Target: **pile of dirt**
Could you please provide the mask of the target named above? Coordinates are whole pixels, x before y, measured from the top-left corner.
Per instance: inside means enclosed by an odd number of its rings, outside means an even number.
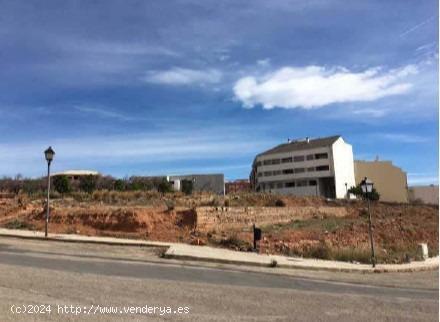
[[[162,241],[185,242],[193,242],[196,213],[190,209],[180,209],[170,210],[165,207],[139,207],[124,206],[120,207],[112,206],[83,205],[75,207],[69,204],[62,206],[58,202],[51,205],[49,227],[51,233],[71,233],[95,236],[107,236],[146,239]],[[18,227],[32,227],[36,230],[44,230],[46,211],[40,204],[21,209],[12,216],[3,216],[0,225],[11,228]]]

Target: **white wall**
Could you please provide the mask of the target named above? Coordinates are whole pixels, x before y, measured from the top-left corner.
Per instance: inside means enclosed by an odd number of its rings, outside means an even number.
[[[348,186],[348,189],[353,186],[355,186],[354,165],[352,146],[349,144],[345,143],[343,139],[339,138],[332,146],[332,154],[334,165],[335,178],[335,182],[336,198],[346,198],[346,189],[345,182]]]

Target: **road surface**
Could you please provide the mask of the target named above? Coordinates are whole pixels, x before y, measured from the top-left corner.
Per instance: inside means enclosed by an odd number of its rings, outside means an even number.
[[[438,272],[378,274],[357,274],[320,272],[290,271],[290,276],[269,273],[269,269],[254,268],[252,272],[242,272],[239,267],[218,268],[203,264],[198,266],[158,258],[159,248],[110,246],[22,240],[11,238],[0,238],[0,321],[48,321],[70,320],[74,321],[145,320],[228,321],[380,321],[384,320],[407,321],[438,321]]]

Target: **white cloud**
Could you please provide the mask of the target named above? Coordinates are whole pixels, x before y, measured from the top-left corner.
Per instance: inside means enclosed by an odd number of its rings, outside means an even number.
[[[266,67],[270,65],[270,59],[268,58],[264,59],[257,60],[257,65],[261,67]]]
[[[233,127],[214,128],[203,130],[169,130],[158,133],[140,133],[136,135],[116,135],[81,137],[69,139],[40,140],[9,144],[0,144],[0,176],[21,173],[26,176],[36,176],[44,174],[44,149],[51,144],[57,154],[53,163],[53,171],[60,171],[71,168],[78,168],[95,169],[101,171],[108,168],[127,169],[133,164],[144,165],[147,170],[153,163],[161,168],[166,161],[174,164],[168,165],[167,172],[173,172],[173,168],[177,169],[182,161],[223,160],[232,157],[251,157],[273,142],[263,140],[256,142],[250,140],[247,132]],[[220,167],[217,171],[223,170]]]
[[[144,79],[144,80],[148,82],[161,84],[172,85],[187,85],[196,84],[217,83],[221,80],[222,76],[221,72],[215,69],[201,70],[190,69],[174,67],[168,70],[158,71],[150,71]]]
[[[74,109],[80,112],[89,114],[93,114],[99,117],[104,118],[108,118],[115,119],[123,121],[134,121],[139,120],[141,119],[136,117],[132,117],[123,114],[100,107],[95,107],[84,105],[80,105],[78,106],[74,106]]]
[[[329,69],[318,66],[294,67],[285,67],[259,77],[247,76],[238,80],[234,87],[235,98],[243,103],[244,107],[251,108],[260,103],[265,109],[271,109],[275,107],[288,108],[300,108],[311,109],[334,103],[338,103],[362,101],[373,101],[386,96],[402,94],[408,91],[413,85],[403,79],[418,72],[418,68],[414,65],[409,65],[402,68],[391,70],[385,72],[380,68],[373,68],[360,72],[353,72],[344,68],[335,68]]]

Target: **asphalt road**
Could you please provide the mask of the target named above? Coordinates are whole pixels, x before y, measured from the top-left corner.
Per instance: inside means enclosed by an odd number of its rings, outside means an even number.
[[[287,320],[308,321],[348,321],[359,320],[366,321],[397,320],[438,321],[438,272],[429,272],[393,274],[341,274],[321,272],[292,274],[288,276],[268,273],[263,270],[255,270],[251,272],[202,266],[198,267],[157,258],[158,248],[123,247],[31,241],[0,238],[0,321],[33,320],[132,320],[249,321],[283,321]],[[143,314],[146,305],[160,307],[155,314]],[[25,310],[42,310],[46,313],[16,313]],[[115,309],[111,314],[99,313],[108,306]],[[66,307],[76,313],[58,310]],[[164,313],[169,306],[172,313]],[[177,313],[179,306],[184,313]],[[131,308],[133,313],[125,312]],[[50,306],[51,313],[46,312]]]

